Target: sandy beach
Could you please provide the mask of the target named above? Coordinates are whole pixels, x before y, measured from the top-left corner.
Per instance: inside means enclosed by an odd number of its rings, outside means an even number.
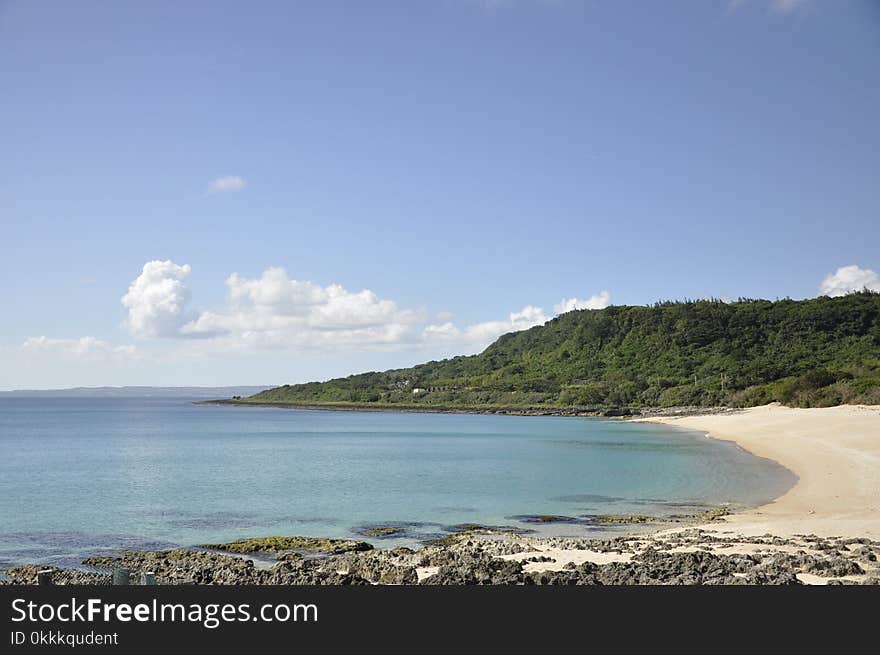
[[[733,441],[751,453],[777,461],[798,476],[798,482],[785,495],[764,506],[726,517],[724,521],[701,526],[708,530],[745,535],[761,535],[767,533],[779,536],[808,535],[880,538],[880,406],[841,406],[825,408],[797,409],[774,404],[733,413],[675,418],[656,418],[647,420],[703,431],[711,438]]]

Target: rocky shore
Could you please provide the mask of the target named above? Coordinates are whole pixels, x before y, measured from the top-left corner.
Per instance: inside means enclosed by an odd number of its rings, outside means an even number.
[[[122,551],[114,556],[94,557],[83,561],[84,569],[54,569],[53,584],[110,584],[112,570],[121,566],[129,570],[133,584],[139,582],[142,573],[152,572],[159,584],[264,585],[698,585],[880,584],[880,542],[864,538],[819,537],[810,535],[782,538],[769,535],[758,537],[722,536],[696,527],[663,534],[627,536],[606,540],[571,538],[542,538],[487,531],[462,532],[439,543],[415,550],[409,548],[375,549],[364,542],[297,537],[275,538],[211,546],[217,550]],[[3,584],[35,584],[43,566],[31,565],[8,569]],[[251,559],[232,551],[258,554],[275,560]]]

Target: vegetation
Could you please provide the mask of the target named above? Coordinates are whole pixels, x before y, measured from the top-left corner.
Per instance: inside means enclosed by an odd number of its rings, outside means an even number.
[[[810,407],[853,403],[880,404],[880,294],[866,291],[835,298],[821,297],[802,301],[741,299],[730,304],[717,300],[663,302],[650,306],[618,306],[565,313],[541,326],[504,335],[480,354],[429,362],[411,368],[361,374],[320,383],[285,385],[243,400],[248,403],[332,404],[338,406],[480,408],[516,407],[605,409],[619,407],[718,406],[752,406],[778,401],[791,406]]]

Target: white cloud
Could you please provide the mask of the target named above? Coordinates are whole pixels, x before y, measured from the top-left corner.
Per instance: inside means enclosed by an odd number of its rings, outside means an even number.
[[[185,282],[192,268],[167,259],[146,262],[120,301],[127,311],[125,325],[132,336],[143,340],[164,339],[166,344],[146,343],[144,352],[132,345],[116,345],[94,337],[69,338],[29,337],[18,350],[60,365],[64,360],[90,366],[102,363],[120,365],[131,360],[157,364],[179,363],[189,359],[206,360],[234,354],[253,357],[258,351],[275,350],[340,357],[340,353],[422,351],[428,356],[449,356],[482,350],[502,334],[524,330],[551,320],[541,307],[528,305],[502,319],[457,325],[449,311],[428,312],[425,308],[406,308],[367,289],[353,292],[338,284],[325,285],[291,278],[283,268],[269,268],[253,279],[233,272],[226,280],[227,301],[220,307],[198,312],[190,309],[190,293]],[[575,298],[563,299],[555,308],[557,312],[582,307],[605,307],[611,295],[604,290],[586,300]]]
[[[380,298],[370,290],[352,292],[337,284],[324,286],[307,281],[291,279],[283,268],[269,268],[258,278],[249,279],[234,273],[226,280],[229,294],[229,305],[224,311],[203,313],[180,328],[180,335],[229,338],[259,346],[330,347],[337,345],[371,345],[413,342],[418,337],[414,326],[425,321],[425,311],[402,309],[394,301]]]
[[[610,304],[610,293],[607,291],[602,291],[585,300],[574,298],[562,299],[558,304],[554,306],[554,311],[558,314],[560,314],[575,310],[592,309],[602,309],[606,307]]]
[[[323,285],[291,278],[285,269],[278,267],[266,269],[259,277],[249,278],[233,272],[226,281],[228,299],[225,307],[196,313],[188,309],[190,294],[183,281],[192,272],[189,266],[159,260],[146,263],[121,301],[128,310],[127,326],[132,335],[143,338],[168,337],[200,341],[201,345],[190,344],[189,348],[200,352],[215,350],[291,349],[295,350],[353,348],[399,349],[442,347],[483,348],[501,335],[543,324],[551,319],[540,306],[528,305],[503,319],[458,326],[452,320],[452,313],[440,311],[433,315],[438,323],[431,323],[427,310],[402,308],[393,300],[381,298],[371,290],[351,291],[338,284]],[[610,304],[610,292],[602,291],[586,299],[565,298],[553,308],[558,313],[579,309],[600,309]]]
[[[854,291],[860,291],[866,288],[872,291],[880,292],[880,275],[873,270],[860,268],[857,264],[839,268],[833,273],[829,273],[821,283],[819,287],[819,294],[833,297],[841,296]]]
[[[168,337],[178,335],[180,327],[187,321],[187,306],[190,295],[183,281],[191,271],[191,267],[187,265],[180,266],[169,260],[162,261],[154,260],[145,264],[140,275],[132,282],[127,292],[121,301],[128,311],[126,324],[131,334],[137,337]]]
[[[135,359],[139,356],[136,348],[130,345],[114,346],[107,342],[88,335],[77,339],[57,339],[40,336],[38,337],[30,337],[20,346],[23,351],[34,353],[58,353],[84,359],[96,360],[119,359]]]
[[[221,176],[214,179],[209,186],[209,191],[212,193],[218,193],[240,191],[245,188],[246,184],[245,180],[239,176]]]
[[[429,323],[429,314],[423,309],[402,308],[392,300],[380,298],[370,290],[350,291],[338,284],[324,286],[308,281],[292,279],[284,269],[276,267],[265,270],[258,278],[248,278],[234,273],[227,278],[228,304],[223,310],[203,312],[177,328],[177,336],[210,338],[225,348],[242,349],[256,348],[329,349],[344,347],[375,348],[415,348],[441,345],[451,347],[485,347],[500,335],[530,328],[551,320],[542,308],[530,305],[509,314],[506,319],[480,322],[461,327],[452,322],[449,312],[437,312],[438,323]],[[610,303],[610,293],[603,291],[585,300],[565,299],[555,308],[557,312],[578,308],[602,308]]]

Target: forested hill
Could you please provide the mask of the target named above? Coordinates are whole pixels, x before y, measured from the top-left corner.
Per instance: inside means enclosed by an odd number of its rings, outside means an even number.
[[[410,405],[474,408],[487,407],[572,407],[591,408],[702,405],[750,406],[776,401],[795,406],[824,406],[845,403],[880,404],[880,294],[866,291],[835,298],[768,301],[764,300],[664,302],[651,306],[613,306],[600,310],[572,311],[531,329],[504,335],[480,354],[430,362],[412,368],[361,374],[320,383],[289,385],[265,391],[245,400],[256,403]]]

